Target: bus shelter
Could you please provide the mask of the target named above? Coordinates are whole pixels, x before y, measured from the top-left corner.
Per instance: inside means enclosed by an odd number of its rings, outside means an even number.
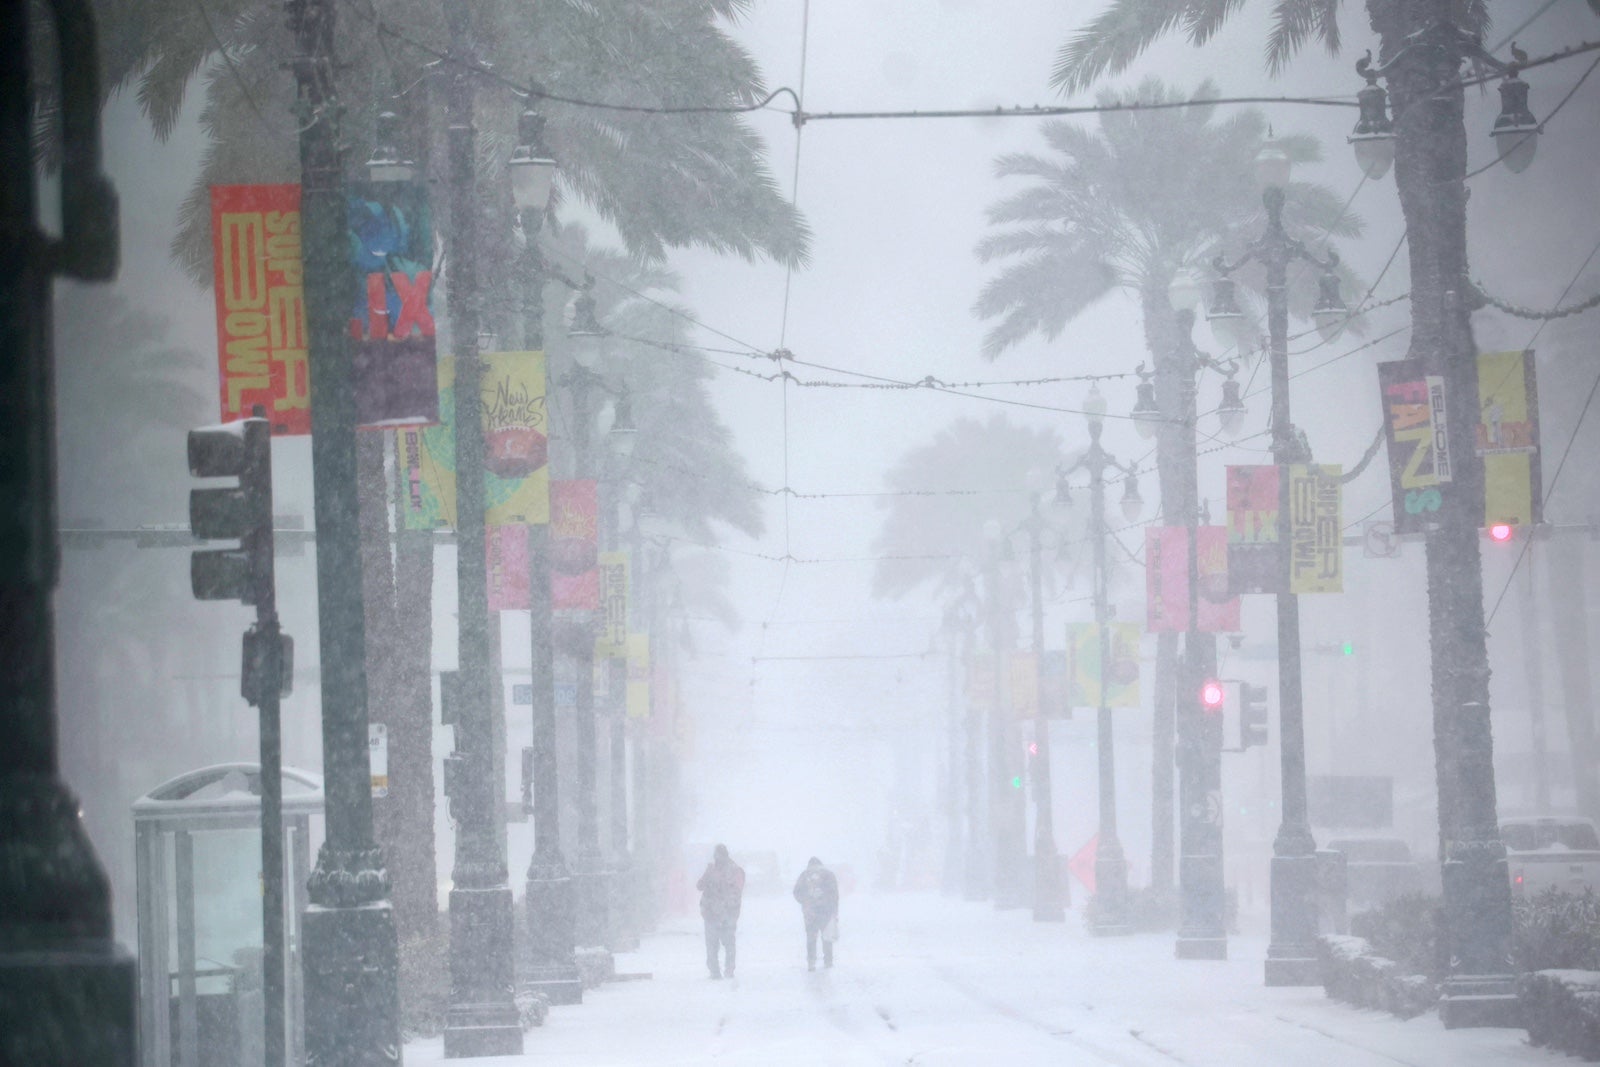
[[[163,783],[134,803],[140,996],[141,1067],[243,1067],[260,1063],[264,1052],[262,981],[263,901],[260,830],[260,769],[257,764],[229,763],[194,770]],[[282,770],[282,822],[284,837],[285,1047],[290,1065],[304,1064],[300,918],[305,908],[314,815],[320,837],[323,795],[319,776],[287,767]]]

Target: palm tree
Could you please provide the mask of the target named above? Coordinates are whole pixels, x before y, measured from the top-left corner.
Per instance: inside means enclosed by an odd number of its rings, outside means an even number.
[[[994,229],[977,247],[980,260],[1006,264],[983,288],[973,310],[982,318],[999,320],[986,334],[984,352],[991,359],[1036,332],[1053,341],[1077,315],[1114,291],[1130,291],[1139,301],[1145,345],[1155,372],[1156,399],[1161,411],[1180,412],[1192,367],[1186,367],[1167,289],[1178,271],[1242,242],[1242,234],[1255,232],[1261,210],[1251,166],[1269,131],[1260,112],[1245,109],[1218,121],[1214,105],[1183,108],[1115,111],[1101,114],[1098,134],[1066,120],[1046,123],[1042,133],[1053,155],[1010,153],[995,161],[999,178],[1026,178],[1030,184],[995,203],[987,212]],[[1171,814],[1177,635],[1159,634],[1155,684],[1154,839],[1151,873],[1154,888],[1168,888],[1174,872]],[[1296,236],[1356,235],[1362,226],[1325,187],[1296,182],[1288,190],[1284,224]],[[1157,461],[1162,515],[1183,515],[1191,505],[1183,499],[1196,460],[1176,422],[1158,430]],[[1186,97],[1150,78],[1129,93],[1100,95],[1102,106],[1179,102]],[[1293,161],[1314,161],[1320,153],[1315,139],[1289,136],[1278,141]],[[1291,289],[1291,307],[1302,314],[1310,310],[1314,280],[1306,274]],[[1207,81],[1193,95],[1201,101],[1216,96],[1215,87]]]
[[[1477,528],[1482,520],[1483,469],[1473,449],[1473,422],[1451,418],[1446,428],[1452,452],[1463,457],[1427,541],[1430,651],[1441,841],[1458,870],[1445,884],[1445,927],[1452,964],[1441,1009],[1448,1025],[1494,1018],[1516,1003],[1506,965],[1511,935],[1510,905],[1498,838],[1489,720],[1488,661]],[[1365,0],[1368,23],[1379,38],[1378,64],[1405,57],[1386,78],[1395,116],[1394,173],[1406,227],[1412,284],[1413,319],[1408,355],[1441,377],[1449,410],[1472,411],[1478,403],[1475,337],[1470,317],[1466,219],[1464,89],[1458,82],[1462,62],[1481,42],[1491,18],[1488,0]],[[1103,74],[1121,71],[1155,41],[1181,26],[1195,45],[1202,45],[1243,3],[1202,0],[1112,0],[1111,5],[1059,51],[1052,83],[1066,91],[1086,87]],[[1269,69],[1276,74],[1310,41],[1337,55],[1342,43],[1336,1],[1271,0],[1274,27],[1265,52]],[[1588,0],[1588,7],[1600,15],[1600,0]]]

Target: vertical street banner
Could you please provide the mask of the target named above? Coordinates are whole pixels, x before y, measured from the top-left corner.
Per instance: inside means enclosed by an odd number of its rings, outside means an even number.
[[[1140,702],[1140,630],[1136,623],[1108,622],[1109,648],[1103,662],[1106,677],[1102,680],[1102,662],[1099,623],[1068,623],[1067,636],[1068,645],[1071,707],[1095,708],[1138,707]]]
[[[595,651],[596,658],[612,659],[625,658],[628,654],[629,558],[627,552],[601,552],[598,557],[598,583],[601,616]]]
[[[262,404],[275,436],[310,434],[308,347],[304,301],[299,186],[293,184],[212,186],[210,202],[219,367],[220,420],[230,421],[251,416],[253,407]]]
[[[1019,719],[1031,719],[1039,715],[1039,689],[1035,654],[1031,651],[1018,651],[1012,653],[1008,659],[1009,673],[1009,690],[1012,714]]]
[[[1228,551],[1227,565],[1230,592],[1236,595],[1280,592],[1283,587],[1282,560],[1278,538],[1280,475],[1276,465],[1231,465],[1226,468],[1226,488]]]
[[[629,719],[641,720],[650,718],[650,689],[652,673],[649,636],[645,633],[634,632],[626,635],[627,684],[626,691],[626,714]]]
[[[1543,521],[1542,506],[1543,488],[1534,354],[1531,350],[1480,354],[1478,358],[1479,410],[1476,438],[1476,454],[1482,458],[1484,470],[1485,505],[1484,526],[1500,523],[1535,524]]]
[[[488,609],[492,611],[529,610],[531,606],[531,589],[528,530],[524,525],[488,526],[485,531],[486,543]]]
[[[545,377],[543,352],[505,352],[486,355],[481,383],[486,451],[485,498],[488,525],[541,524],[549,521],[551,509],[545,436]],[[454,528],[456,524],[456,490],[454,356],[437,359],[438,424],[397,430],[397,458],[405,468],[406,524],[408,529]],[[513,463],[505,457],[512,454],[527,456],[527,463]],[[508,438],[520,438],[521,444],[506,444]],[[496,447],[501,450],[501,459],[494,459]]]
[[[387,725],[382,723],[368,723],[369,763],[371,796],[376,799],[387,797],[389,792]]]
[[[1189,628],[1188,550],[1189,532],[1188,527],[1146,527],[1147,628],[1151,632],[1182,632]],[[1204,526],[1195,529],[1198,578],[1197,625],[1200,632],[1234,632],[1240,629],[1239,599],[1229,590],[1227,528],[1219,526]]]
[[[1287,471],[1287,495],[1289,503],[1289,592],[1297,594],[1342,592],[1343,535],[1341,465],[1291,464]]]
[[[1419,360],[1402,360],[1377,365],[1390,472],[1396,534],[1423,532],[1424,525],[1443,504],[1442,487],[1451,481],[1451,465],[1445,433],[1446,412],[1441,378],[1425,374]]]
[[[427,187],[423,183],[352,181],[346,183],[347,247],[351,265],[352,305],[349,323],[353,380],[358,426],[368,428],[433,424],[438,418],[436,329],[431,307],[434,243]]]
[[[597,530],[598,507],[596,485],[593,480],[554,481],[550,486],[550,547],[552,604],[556,610],[598,610],[600,606],[600,586],[598,569]]]

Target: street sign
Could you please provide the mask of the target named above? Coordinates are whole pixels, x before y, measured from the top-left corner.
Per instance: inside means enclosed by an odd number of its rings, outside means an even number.
[[[532,692],[533,688],[531,683],[518,683],[512,685],[512,705],[531,706],[532,702]]]
[[[1364,558],[1397,558],[1401,551],[1401,542],[1397,535],[1394,522],[1386,520],[1369,520],[1363,524],[1362,546]]]

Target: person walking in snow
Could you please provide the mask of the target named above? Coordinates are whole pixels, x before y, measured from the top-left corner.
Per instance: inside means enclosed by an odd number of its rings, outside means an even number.
[[[838,935],[838,884],[834,873],[825,867],[818,858],[812,857],[796,882],[793,894],[801,906],[805,926],[808,969],[815,970],[818,939],[822,942],[824,968],[831,968],[833,964],[833,947]]]
[[[713,859],[697,883],[697,888],[701,893],[700,909],[704,920],[707,966],[712,979],[734,976],[736,957],[736,926],[740,911],[746,873],[731,857],[725,845],[719,844],[715,847]],[[719,968],[719,944],[724,949],[725,961]]]

